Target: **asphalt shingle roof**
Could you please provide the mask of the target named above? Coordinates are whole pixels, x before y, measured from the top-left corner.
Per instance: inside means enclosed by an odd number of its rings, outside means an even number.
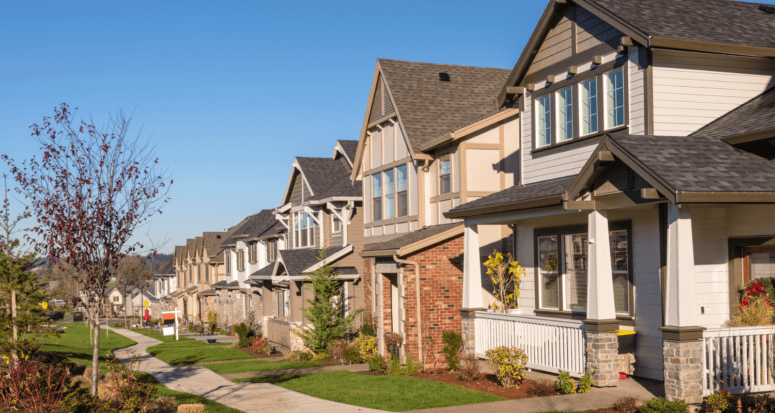
[[[249,275],[254,276],[269,276],[273,275],[273,270],[276,262],[272,262],[260,269]]]
[[[575,177],[575,175],[562,178],[530,184],[522,186],[515,186],[487,196],[461,205],[451,210],[455,212],[511,204],[521,202],[546,198],[563,194]]]
[[[247,238],[252,238],[260,236],[264,232],[268,230],[278,222],[275,217],[274,213],[272,209],[265,209],[256,214],[251,215],[247,217],[236,226],[231,229],[229,234],[221,244],[221,247],[236,243],[236,236],[247,236]]]
[[[358,140],[338,140],[338,142],[344,151],[351,162],[354,162],[357,151],[357,147],[359,142]]]
[[[185,246],[175,246],[174,253],[175,265],[179,265],[181,264],[183,259],[183,255],[185,252]]]
[[[226,233],[224,232],[203,232],[203,253],[206,252],[208,256],[212,257],[218,254],[223,248],[219,245],[224,241]]]
[[[384,59],[378,59],[386,83],[389,89],[404,126],[407,138],[415,151],[419,152],[419,146],[496,112],[495,99],[506,81],[510,71],[506,69],[410,62]],[[441,81],[438,73],[448,73],[450,81]]]
[[[380,243],[365,245],[365,250],[373,251],[396,250],[450,230],[463,225],[462,223],[454,223],[448,224],[436,225],[424,228],[417,231],[411,232],[388,241]]]
[[[154,274],[159,275],[167,275],[176,273],[173,267],[173,260],[164,260],[166,261],[157,262],[156,271],[155,269]]]
[[[299,249],[297,250],[280,250],[279,253],[288,275],[299,275],[303,274],[303,271],[319,262],[318,258],[321,250],[317,249]],[[334,254],[343,249],[345,247],[332,247],[327,249],[327,256],[329,257]]]
[[[733,136],[762,131],[770,129],[775,129],[775,87],[773,87],[710,123],[692,134],[692,136],[700,136],[720,139],[729,136]],[[771,17],[775,20],[775,14]]]
[[[650,36],[687,40],[772,48],[775,47],[775,14],[767,13],[759,9],[760,3],[753,3],[725,0],[588,0],[605,9]]]
[[[770,161],[734,147],[718,139],[698,136],[682,137],[618,135],[611,135],[610,139],[628,154],[639,161],[652,172],[663,180],[677,192],[775,192],[775,161]]]
[[[311,198],[313,200],[320,200],[336,196],[343,196],[362,197],[362,186],[358,183],[353,184],[350,180],[350,176],[339,161],[329,158],[317,158],[297,157],[296,160],[312,190],[314,194]]]
[[[184,260],[194,256],[195,240],[196,239],[187,239],[186,242],[186,249],[184,255]]]

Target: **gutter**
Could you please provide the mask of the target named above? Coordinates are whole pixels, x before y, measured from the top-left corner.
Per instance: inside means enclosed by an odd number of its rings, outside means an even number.
[[[416,281],[415,285],[416,297],[416,318],[418,346],[418,353],[420,360],[421,358],[424,367],[426,361],[423,359],[422,346],[421,312],[420,307],[421,302],[420,297],[420,267],[418,262],[399,259],[397,255],[393,255],[393,260],[398,263],[408,265],[415,265],[415,271]]]

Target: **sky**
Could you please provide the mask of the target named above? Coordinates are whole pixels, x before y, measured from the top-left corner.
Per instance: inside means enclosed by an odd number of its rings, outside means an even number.
[[[54,108],[63,102],[78,108],[79,117],[93,116],[99,125],[119,109],[134,113],[134,130],[150,141],[160,162],[174,180],[164,212],[136,231],[132,240],[146,244],[167,240],[163,253],[206,231],[222,231],[261,209],[279,207],[294,157],[331,157],[336,139],[358,139],[377,58],[512,69],[546,6],[546,1],[480,1],[308,2],[286,1],[261,2],[193,1],[5,2],[0,17],[0,150],[18,162],[40,154],[30,135],[29,126],[52,114]],[[22,209],[23,199],[15,199],[14,208]],[[2,163],[0,173],[10,170]]]

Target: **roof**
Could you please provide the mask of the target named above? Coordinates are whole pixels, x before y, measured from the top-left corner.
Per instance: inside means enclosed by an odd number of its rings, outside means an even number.
[[[185,250],[185,246],[175,246],[174,253],[174,257],[175,261],[174,265],[180,265],[183,257],[181,256],[184,254]]]
[[[275,262],[272,262],[260,269],[249,275],[254,276],[272,276],[275,265]]]
[[[340,275],[359,275],[357,268],[351,266],[347,266],[339,267],[334,266],[333,268],[335,273],[339,274]]]
[[[277,223],[273,210],[269,209],[265,209],[256,214],[251,215],[247,217],[231,230],[230,233],[220,245],[222,247],[235,244],[240,237],[251,238],[257,237]]]
[[[772,137],[775,137],[775,86],[766,91],[710,123],[692,134],[692,136],[700,136],[718,139],[739,136],[754,135],[760,132],[772,132]],[[771,17],[775,20],[775,14]]]
[[[199,293],[200,296],[213,296],[216,294],[216,290],[212,289],[209,289],[205,291]]]
[[[228,283],[224,280],[222,280],[215,283],[211,284],[211,288],[225,288],[227,284]]]
[[[390,255],[397,254],[400,249],[411,246],[420,242],[431,239],[455,229],[462,229],[463,223],[452,223],[448,224],[436,225],[424,228],[417,231],[407,233],[391,240],[380,243],[366,245],[361,255],[363,256],[376,255]],[[382,251],[382,254],[377,254],[376,251]],[[459,235],[458,231],[454,231],[455,235]],[[444,240],[440,238],[438,241]]]
[[[358,145],[358,140],[338,140],[337,143],[341,146],[350,162],[353,163],[355,159]]]
[[[450,218],[455,218],[474,215],[481,213],[489,213],[502,212],[513,209],[514,204],[524,203],[563,196],[562,195],[576,176],[570,176],[536,183],[520,186],[514,186],[479,199],[466,203],[454,208],[444,215]]]
[[[285,233],[287,231],[285,227],[281,222],[277,221],[274,225],[261,234],[260,233],[260,237],[269,237]]]
[[[165,260],[163,261],[159,261],[156,269],[154,273],[156,275],[164,275],[173,274],[175,271],[173,267],[173,260]]]
[[[282,250],[278,251],[280,259],[282,262],[288,275],[300,275],[304,273],[304,271],[318,263],[320,260],[318,259],[322,250],[311,248],[306,249],[288,250]],[[332,247],[327,249],[327,257],[330,257],[346,247]]]
[[[425,63],[382,59],[377,60],[398,112],[408,140],[415,152],[419,152],[421,145],[452,131],[486,117],[496,112],[495,99],[511,71],[506,69]],[[441,81],[439,78],[439,73],[448,73],[450,81]]]
[[[195,244],[194,248],[196,253],[194,256],[200,256],[201,258],[201,255],[203,240],[202,236],[197,236],[199,237],[195,237]]]
[[[362,197],[362,185],[352,182],[349,175],[340,162],[330,158],[319,158],[297,157],[296,161],[303,173],[305,178],[314,194],[312,197],[304,200],[322,200],[333,197]]]
[[[203,232],[203,250],[206,251],[209,257],[212,257],[218,254],[222,249],[220,245],[224,240],[226,233],[224,232]]]
[[[186,250],[185,254],[184,259],[188,259],[189,253],[192,257],[194,256],[195,240],[196,239],[187,239],[186,242]]]
[[[725,0],[654,0],[586,0],[593,8],[597,6],[612,14],[640,32],[655,38],[664,38],[769,48],[775,48],[775,39],[772,35],[775,31],[775,15],[759,10],[760,3],[753,3]]]

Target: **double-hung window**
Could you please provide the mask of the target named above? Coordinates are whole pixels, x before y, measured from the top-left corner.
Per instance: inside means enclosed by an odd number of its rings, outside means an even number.
[[[372,221],[378,221],[382,220],[382,174],[376,174],[372,176]]]
[[[559,129],[558,134],[558,141],[564,141],[572,139],[574,135],[573,124],[573,89],[569,87],[558,92],[558,113],[559,117],[558,122]]]
[[[439,194],[446,194],[451,192],[451,162],[448,156],[440,159],[439,164]]]
[[[315,234],[314,221],[311,215],[306,212],[296,212],[294,215],[294,231],[295,247],[300,248],[314,246],[315,242]]]
[[[272,262],[276,261],[277,249],[277,240],[272,239],[274,240],[271,240],[267,241],[267,260],[268,262]]]
[[[209,283],[211,282],[210,277],[209,264],[205,264],[205,282]]]
[[[258,243],[256,242],[252,242],[254,243],[249,244],[249,262],[252,263],[256,263],[257,261],[257,247]]]
[[[202,278],[201,280],[202,274],[202,265],[200,264],[198,265],[197,266],[197,282],[200,283],[202,282]]]
[[[537,147],[546,146],[552,144],[552,133],[551,110],[551,96],[547,95],[536,100],[537,122]]]
[[[385,219],[390,219],[395,218],[395,186],[394,173],[393,169],[388,171],[384,172],[385,198]]]
[[[592,78],[582,83],[581,88],[581,120],[582,126],[581,135],[587,135],[598,131],[597,104],[597,78]]]
[[[403,165],[396,168],[397,199],[397,217],[408,216],[408,189],[407,166]]]
[[[333,214],[331,214],[331,232],[334,234],[340,234],[341,232],[341,220],[338,218]]]
[[[189,264],[189,282],[193,283],[193,265],[191,264]]]
[[[245,259],[244,250],[240,249],[237,253],[237,271],[244,271],[245,267],[244,269]]]
[[[225,251],[224,254],[225,260],[224,258],[225,268],[225,272],[226,274],[230,274],[231,272],[231,264],[230,253],[227,251]]]
[[[624,90],[623,71],[621,68],[605,75],[606,87],[606,128],[608,129],[619,126],[624,125]]]

